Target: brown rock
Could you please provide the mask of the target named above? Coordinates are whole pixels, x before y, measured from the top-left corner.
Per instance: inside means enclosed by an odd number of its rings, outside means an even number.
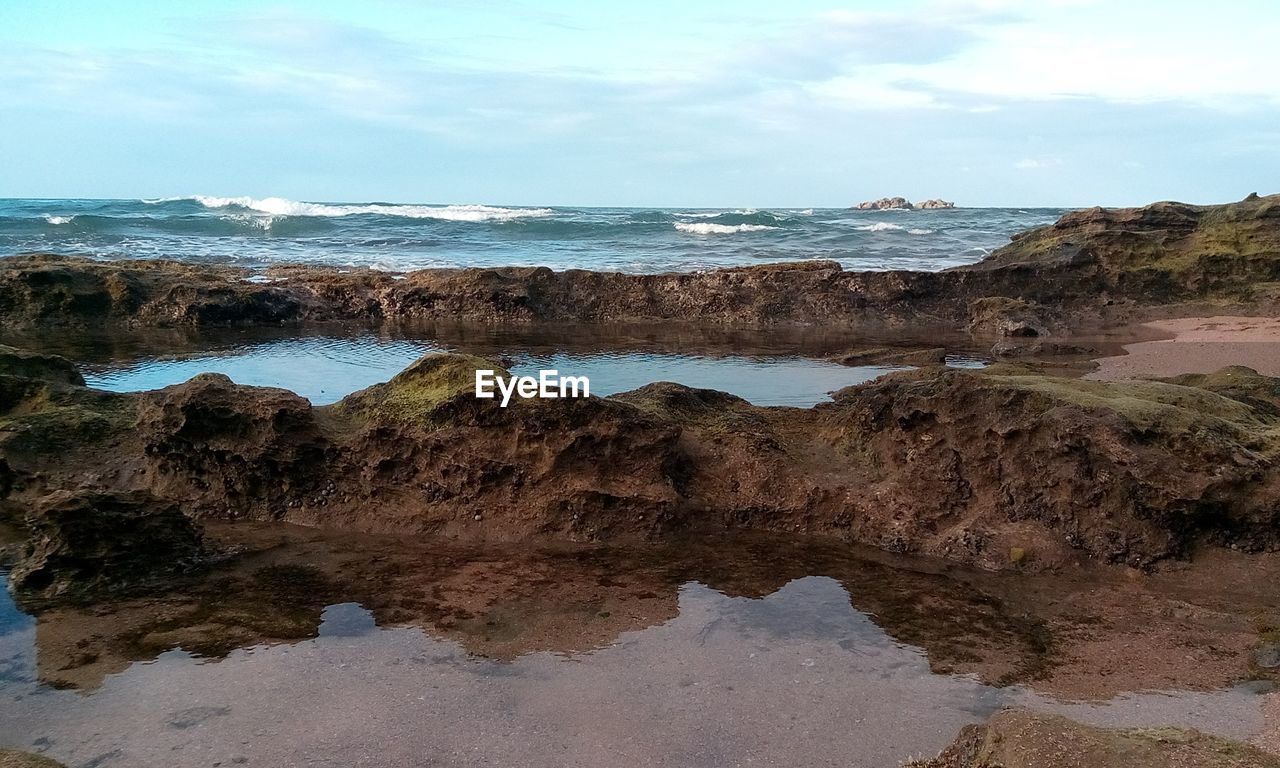
[[[969,331],[976,334],[991,334],[1017,339],[1038,338],[1050,335],[1050,328],[1057,324],[1051,318],[1048,309],[1034,302],[1006,297],[986,297],[970,303]]]
[[[893,550],[924,553],[1006,569],[1013,546],[1036,554],[1026,561],[1038,569],[1084,558],[1146,566],[1165,558],[1185,556],[1198,544],[1220,544],[1251,551],[1279,545],[1280,477],[1271,462],[1280,410],[1275,380],[1247,371],[1167,382],[1096,382],[1050,377],[1003,365],[979,371],[932,368],[894,374],[837,393],[834,402],[810,409],[762,408],[724,393],[659,383],[609,398],[515,401],[507,408],[473,397],[474,370],[494,364],[460,355],[427,356],[391,381],[319,409],[282,390],[238,386],[221,376],[202,376],[167,390],[108,399],[82,387],[61,390],[58,408],[103,429],[72,447],[44,439],[50,416],[33,407],[0,419],[0,437],[15,503],[29,503],[54,490],[94,487],[117,492],[148,492],[198,518],[278,520],[366,531],[416,531],[485,538],[647,539],[686,529],[719,530],[745,528],[832,535]]]
[[[188,382],[136,396],[138,417],[135,434],[145,462],[148,487],[166,497],[181,501],[194,511],[217,509],[220,517],[267,516],[283,511],[285,498],[314,495],[327,479],[315,470],[323,466],[331,445],[320,433],[309,401],[286,390],[235,385],[225,374],[201,374]]]
[[[994,715],[985,725],[964,727],[954,743],[933,760],[909,761],[906,768],[1043,768],[1050,766],[1081,768],[1280,768],[1280,758],[1248,745],[1208,735],[1192,729],[1170,727],[1135,729],[1107,729],[1081,724],[1060,716],[1036,713],[1024,710],[1007,710]]]
[[[871,347],[842,353],[831,358],[834,361],[847,366],[886,365],[921,366],[945,364],[946,359],[946,348],[909,349],[886,347]]]
[[[79,371],[71,362],[60,356],[42,354],[0,345],[0,376],[11,376],[84,386],[85,382]]]
[[[41,499],[27,517],[30,538],[21,558],[10,574],[11,585],[24,597],[65,597],[141,585],[189,572],[203,561],[204,552],[199,531],[173,504],[163,503],[142,493],[75,493],[61,490]]]
[[[1079,357],[1098,354],[1096,348],[1071,343],[1012,338],[1006,338],[996,343],[991,350],[993,356],[1005,358],[1030,357]]]

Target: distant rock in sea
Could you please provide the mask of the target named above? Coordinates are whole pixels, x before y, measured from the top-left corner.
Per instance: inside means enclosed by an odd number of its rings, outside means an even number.
[[[856,209],[865,210],[911,209],[913,209],[912,203],[903,197],[893,197],[891,198],[883,198],[873,201],[865,201],[858,204]]]
[[[956,207],[954,203],[940,199],[933,199],[927,200],[917,205],[902,197],[891,197],[859,203],[856,208],[860,210],[885,210],[900,209],[904,210],[919,209],[948,209]]]

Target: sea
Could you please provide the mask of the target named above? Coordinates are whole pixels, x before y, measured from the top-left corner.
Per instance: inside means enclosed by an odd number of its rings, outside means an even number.
[[[629,272],[684,272],[781,261],[834,260],[849,270],[937,270],[977,262],[1020,231],[1054,222],[1065,210],[1037,208],[974,208],[868,211],[845,208],[627,208],[445,204],[307,202],[278,198],[195,196],[156,199],[0,199],[0,256],[29,252],[83,255],[104,260],[158,258],[259,268],[285,263],[301,263],[402,272],[423,268],[525,266]]]

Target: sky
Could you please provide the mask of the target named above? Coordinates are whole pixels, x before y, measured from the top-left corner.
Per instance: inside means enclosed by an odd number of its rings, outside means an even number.
[[[274,196],[313,201],[672,206],[843,206],[879,196],[943,197],[964,205],[1063,206],[1140,204],[1164,198],[1209,203],[1280,191],[1280,8],[1276,1],[933,0],[881,2],[798,0],[387,0],[279,2],[232,0],[0,0],[0,197],[145,198],[196,194]]]

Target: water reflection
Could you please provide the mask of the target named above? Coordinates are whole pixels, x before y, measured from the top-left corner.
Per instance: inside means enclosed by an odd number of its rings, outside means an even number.
[[[202,372],[224,373],[240,384],[286,388],[320,405],[332,403],[353,392],[390,379],[423,354],[443,349],[431,343],[383,340],[373,336],[347,338],[310,337],[244,347],[218,355],[147,359],[121,366],[97,365],[86,367],[86,382],[92,387],[120,392],[152,390],[182,382]],[[791,356],[770,357],[738,356],[705,357],[694,355],[632,352],[531,354],[520,350],[509,350],[501,356],[513,373],[536,376],[543,368],[590,379],[592,395],[605,396],[631,390],[656,381],[674,381],[688,386],[724,390],[760,405],[785,405],[808,407],[827,399],[831,391],[867,381],[897,368],[886,366],[848,367],[829,361]]]
[[[351,393],[391,378],[426,352],[461,351],[501,360],[516,373],[534,375],[543,368],[591,378],[593,395],[606,396],[663,380],[729,392],[759,405],[811,406],[829,399],[829,392],[872,379],[896,368],[891,366],[844,366],[824,358],[862,343],[837,334],[796,330],[761,332],[693,330],[664,337],[648,327],[571,334],[556,328],[513,330],[403,329],[378,333],[357,329],[301,334],[254,330],[207,332],[189,337],[177,331],[149,331],[124,334],[74,334],[53,339],[42,335],[5,338],[11,343],[63,354],[80,363],[90,386],[120,392],[155,389],[188,380],[201,372],[219,372],[242,384],[287,388],[320,405],[332,403]],[[949,357],[949,364],[967,367],[984,364],[973,351],[961,349]]]
[[[1056,662],[1054,629],[995,591],[953,576],[854,557],[835,548],[748,537],[653,548],[475,549],[439,542],[402,542],[389,537],[333,538],[314,531],[236,524],[213,530],[214,539],[243,552],[201,579],[168,592],[90,606],[31,607],[39,626],[6,603],[6,668],[19,670],[0,681],[0,741],[42,749],[74,766],[298,765],[413,765],[428,761],[464,765],[894,765],[910,754],[938,749],[962,726],[1012,702],[1066,712],[1079,719],[1132,725],[1178,722],[1245,739],[1259,727],[1256,696],[1242,688],[1203,692],[1127,693],[1104,703],[1063,703],[1034,690],[1035,680]]]

